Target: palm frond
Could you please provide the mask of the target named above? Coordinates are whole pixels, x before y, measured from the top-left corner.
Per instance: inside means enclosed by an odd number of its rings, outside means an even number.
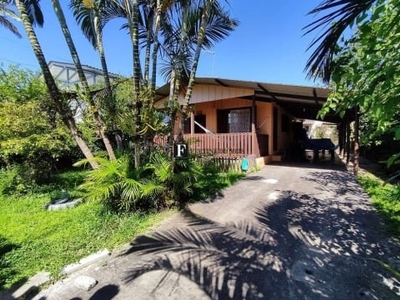
[[[10,31],[15,35],[20,38],[22,37],[16,26],[7,18],[9,18],[13,19],[17,21],[21,21],[17,13],[16,13],[11,9],[9,7],[13,3],[10,1],[4,1],[0,2],[0,25],[6,28]]]
[[[362,1],[348,0],[325,0],[308,14],[316,14],[318,13],[325,12],[327,13],[302,29],[306,30],[305,35],[309,34],[318,30],[323,30],[321,34],[314,39],[309,46],[308,50],[316,46],[317,47],[312,53],[306,64],[305,70],[307,73],[308,78],[322,78],[325,82],[329,81],[332,70],[332,58],[333,58],[336,46],[346,29],[360,16],[369,10],[376,1],[377,0],[366,0]]]
[[[93,8],[87,7],[82,0],[71,0],[70,5],[69,5],[72,10],[73,15],[76,21],[80,26],[81,30],[84,35],[95,48],[96,46],[96,38],[94,26],[94,21]]]
[[[0,16],[0,25],[6,28],[10,31],[15,35],[20,38],[22,37],[22,36],[18,30],[17,27],[12,24],[8,19],[1,15]]]
[[[161,253],[164,251],[169,251],[174,252],[185,251],[193,249],[204,249],[202,250],[210,249],[215,250],[212,246],[212,237],[210,232],[198,232],[197,230],[193,230],[189,228],[178,228],[163,232],[156,232],[151,235],[143,235],[136,238],[131,243],[131,247],[126,254],[137,252],[142,254],[157,253]]]
[[[121,198],[125,201],[132,202],[132,203],[137,201],[142,195],[142,184],[138,181],[134,179],[126,178],[120,183],[121,185],[122,192],[121,194]]]
[[[118,189],[119,191],[120,184],[117,182],[105,184],[99,184],[95,182],[85,182],[78,188],[86,192],[84,197],[90,201],[97,201],[101,202],[106,201],[112,198],[112,196],[113,196],[117,195]]]
[[[206,32],[203,43],[203,48],[212,48],[214,44],[223,40],[239,25],[239,21],[230,17],[228,13],[223,10],[219,5],[213,5],[210,10],[207,24],[206,28]],[[191,39],[192,44],[195,45],[197,44],[197,38],[199,34],[201,23],[202,8],[197,8],[190,11],[188,18],[188,26],[189,30],[188,34]]]
[[[26,10],[29,16],[30,20],[33,25],[37,25],[40,27],[42,27],[44,23],[44,18],[39,4],[40,0],[22,0],[22,2],[26,8]]]
[[[143,180],[142,183],[142,196],[145,197],[152,197],[154,198],[161,194],[165,191],[166,187],[162,184],[159,183],[152,180]]]

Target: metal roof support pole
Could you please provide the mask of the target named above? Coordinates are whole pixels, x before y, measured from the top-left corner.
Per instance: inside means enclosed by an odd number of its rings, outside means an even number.
[[[358,104],[354,109],[354,147],[353,151],[354,155],[353,158],[353,170],[355,175],[357,175],[359,170],[359,156],[360,152],[359,135],[359,117],[358,112],[359,114],[359,109]]]
[[[343,117],[342,120],[340,124],[339,125],[338,132],[339,130],[339,137],[338,135],[339,141],[339,154],[342,158],[344,157],[344,153],[346,136],[346,121]]]
[[[256,105],[255,94],[253,94],[252,99],[251,119],[251,123],[252,143],[252,149],[251,153],[258,157],[260,156],[260,152],[257,138],[256,127]]]
[[[343,130],[342,132],[343,126],[343,119],[341,123],[340,121],[340,123],[336,125],[336,129],[338,133],[338,137],[339,151],[339,157],[342,153],[343,145],[342,141],[343,135]]]
[[[346,145],[345,149],[346,155],[346,163],[347,165],[350,161],[351,142],[350,137],[351,133],[350,120],[349,111],[347,111],[346,124]]]

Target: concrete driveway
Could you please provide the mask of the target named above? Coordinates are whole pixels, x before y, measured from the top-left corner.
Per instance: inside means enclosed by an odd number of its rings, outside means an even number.
[[[400,284],[378,261],[382,261],[400,269],[400,244],[389,237],[379,217],[353,176],[342,167],[323,168],[310,164],[296,166],[268,165],[224,191],[215,199],[192,205],[189,210],[175,215],[162,223],[159,228],[133,242],[133,247],[112,255],[105,260],[80,270],[38,294],[34,299],[46,300],[61,299],[217,299],[390,299],[400,297]],[[91,291],[83,291],[76,286],[76,277],[86,275],[98,280],[98,284]]]

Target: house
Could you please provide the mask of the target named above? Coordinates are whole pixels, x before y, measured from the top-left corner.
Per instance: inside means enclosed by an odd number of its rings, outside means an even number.
[[[50,61],[48,65],[51,73],[56,81],[58,82],[61,89],[65,89],[68,88],[74,90],[76,84],[80,84],[80,80],[75,66],[73,63],[62,62],[56,61]],[[97,68],[86,65],[82,65],[83,71],[87,79],[89,85],[100,83],[104,81],[102,70]],[[113,73],[109,73],[110,80],[114,80],[121,77],[121,76]]]
[[[287,85],[216,78],[197,78],[190,103],[192,113],[186,123],[184,139],[189,141],[190,150],[198,152],[211,152],[218,156],[234,156],[238,157],[249,156],[255,157],[259,165],[275,160],[280,160],[283,155],[287,155],[292,143],[303,131],[302,121],[306,119],[315,120],[320,109],[328,97],[328,89],[319,87]],[[169,96],[169,83],[157,90],[156,107],[163,107]],[[337,115],[329,114],[323,120],[337,124],[340,120]],[[183,103],[185,95],[180,95],[179,102]]]
[[[50,61],[48,64],[51,73],[57,83],[59,88],[65,91],[74,92],[76,88],[81,82],[79,78],[77,70],[75,64],[71,63],[56,61]],[[104,78],[102,70],[91,66],[86,65],[82,65],[83,71],[89,85],[104,83]],[[83,112],[86,106],[84,102],[76,100],[71,100],[70,105],[74,113],[74,117],[77,122],[81,122],[83,117]],[[109,77],[111,81],[112,81],[122,77],[114,73],[109,73]]]

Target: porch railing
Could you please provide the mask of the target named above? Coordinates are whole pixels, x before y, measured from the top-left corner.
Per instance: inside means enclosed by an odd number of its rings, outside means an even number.
[[[239,157],[248,156],[254,153],[252,147],[252,133],[248,132],[243,133],[232,133],[210,134],[184,134],[184,140],[189,144],[189,149],[192,153],[203,154],[212,154],[218,157],[222,157],[226,156],[233,157]],[[155,142],[162,145],[166,144],[166,138],[156,137]]]
[[[188,143],[191,150],[196,153],[212,153],[216,156],[247,156],[252,154],[252,137],[251,133],[227,133],[225,134],[196,134],[192,135],[190,134],[184,135],[184,138]]]

